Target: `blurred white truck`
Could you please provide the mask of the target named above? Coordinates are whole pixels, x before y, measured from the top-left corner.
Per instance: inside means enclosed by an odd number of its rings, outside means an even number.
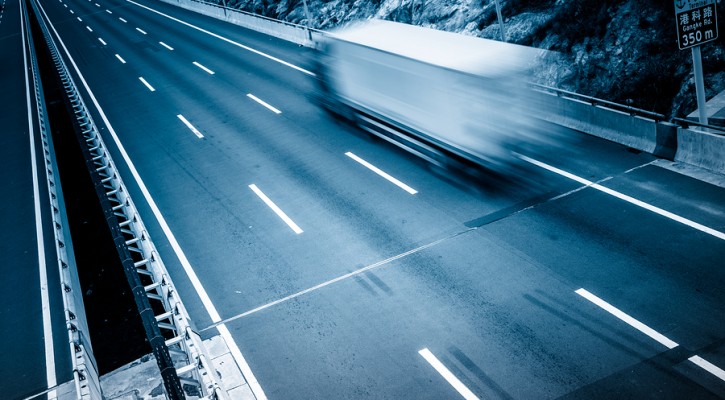
[[[382,20],[371,20],[328,33],[318,44],[316,71],[321,103],[330,110],[357,123],[366,130],[438,164],[450,162],[451,158],[466,160],[493,169],[505,169],[512,161],[511,153],[519,144],[534,141],[535,121],[526,117],[527,113],[521,111],[526,102],[526,79],[533,61],[540,55],[540,51],[532,48]]]

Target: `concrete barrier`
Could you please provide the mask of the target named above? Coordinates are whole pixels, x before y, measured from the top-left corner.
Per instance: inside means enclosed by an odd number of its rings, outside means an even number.
[[[718,135],[694,128],[687,129],[683,128],[679,128],[677,133],[678,139],[677,151],[675,156],[675,160],[693,165],[710,170],[717,173],[725,174],[725,135]]]
[[[310,47],[322,35],[321,31],[310,29],[300,25],[261,16],[252,13],[220,6],[221,5],[201,1],[187,0],[161,0],[167,3],[174,5],[246,28],[301,45]]]
[[[534,90],[534,105],[539,117],[552,123],[599,137],[664,158],[672,160],[675,154],[677,129],[676,125],[632,114],[583,100],[538,90]]]

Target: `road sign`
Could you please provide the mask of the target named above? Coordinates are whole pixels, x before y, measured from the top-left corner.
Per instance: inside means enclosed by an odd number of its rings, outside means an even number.
[[[675,8],[678,43],[680,50],[682,50],[718,39],[718,32],[715,0],[674,0]]]

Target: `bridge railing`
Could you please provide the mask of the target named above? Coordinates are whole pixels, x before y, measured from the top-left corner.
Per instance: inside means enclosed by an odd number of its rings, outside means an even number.
[[[88,329],[80,284],[73,254],[68,222],[65,213],[64,197],[58,181],[59,175],[49,124],[35,45],[30,27],[30,18],[27,7],[21,2],[23,25],[25,30],[30,62],[29,69],[32,84],[36,115],[43,151],[47,189],[48,190],[55,247],[56,263],[59,274],[63,306],[76,396],[77,400],[99,400],[103,399],[98,370],[90,342],[87,338]]]

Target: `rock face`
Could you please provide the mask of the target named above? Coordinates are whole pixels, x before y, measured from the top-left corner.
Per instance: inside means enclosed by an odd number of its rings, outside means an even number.
[[[547,73],[532,79],[542,83],[671,116],[683,117],[696,108],[691,52],[678,50],[673,2],[658,0],[500,0],[507,41],[560,52],[560,60]],[[306,19],[302,0],[229,0],[229,6],[275,18],[323,29],[329,29],[360,19],[381,18],[492,39],[501,40],[494,0],[307,0],[312,21]],[[706,93],[708,99],[725,89],[725,2],[719,1],[717,7],[720,39],[702,46]]]

